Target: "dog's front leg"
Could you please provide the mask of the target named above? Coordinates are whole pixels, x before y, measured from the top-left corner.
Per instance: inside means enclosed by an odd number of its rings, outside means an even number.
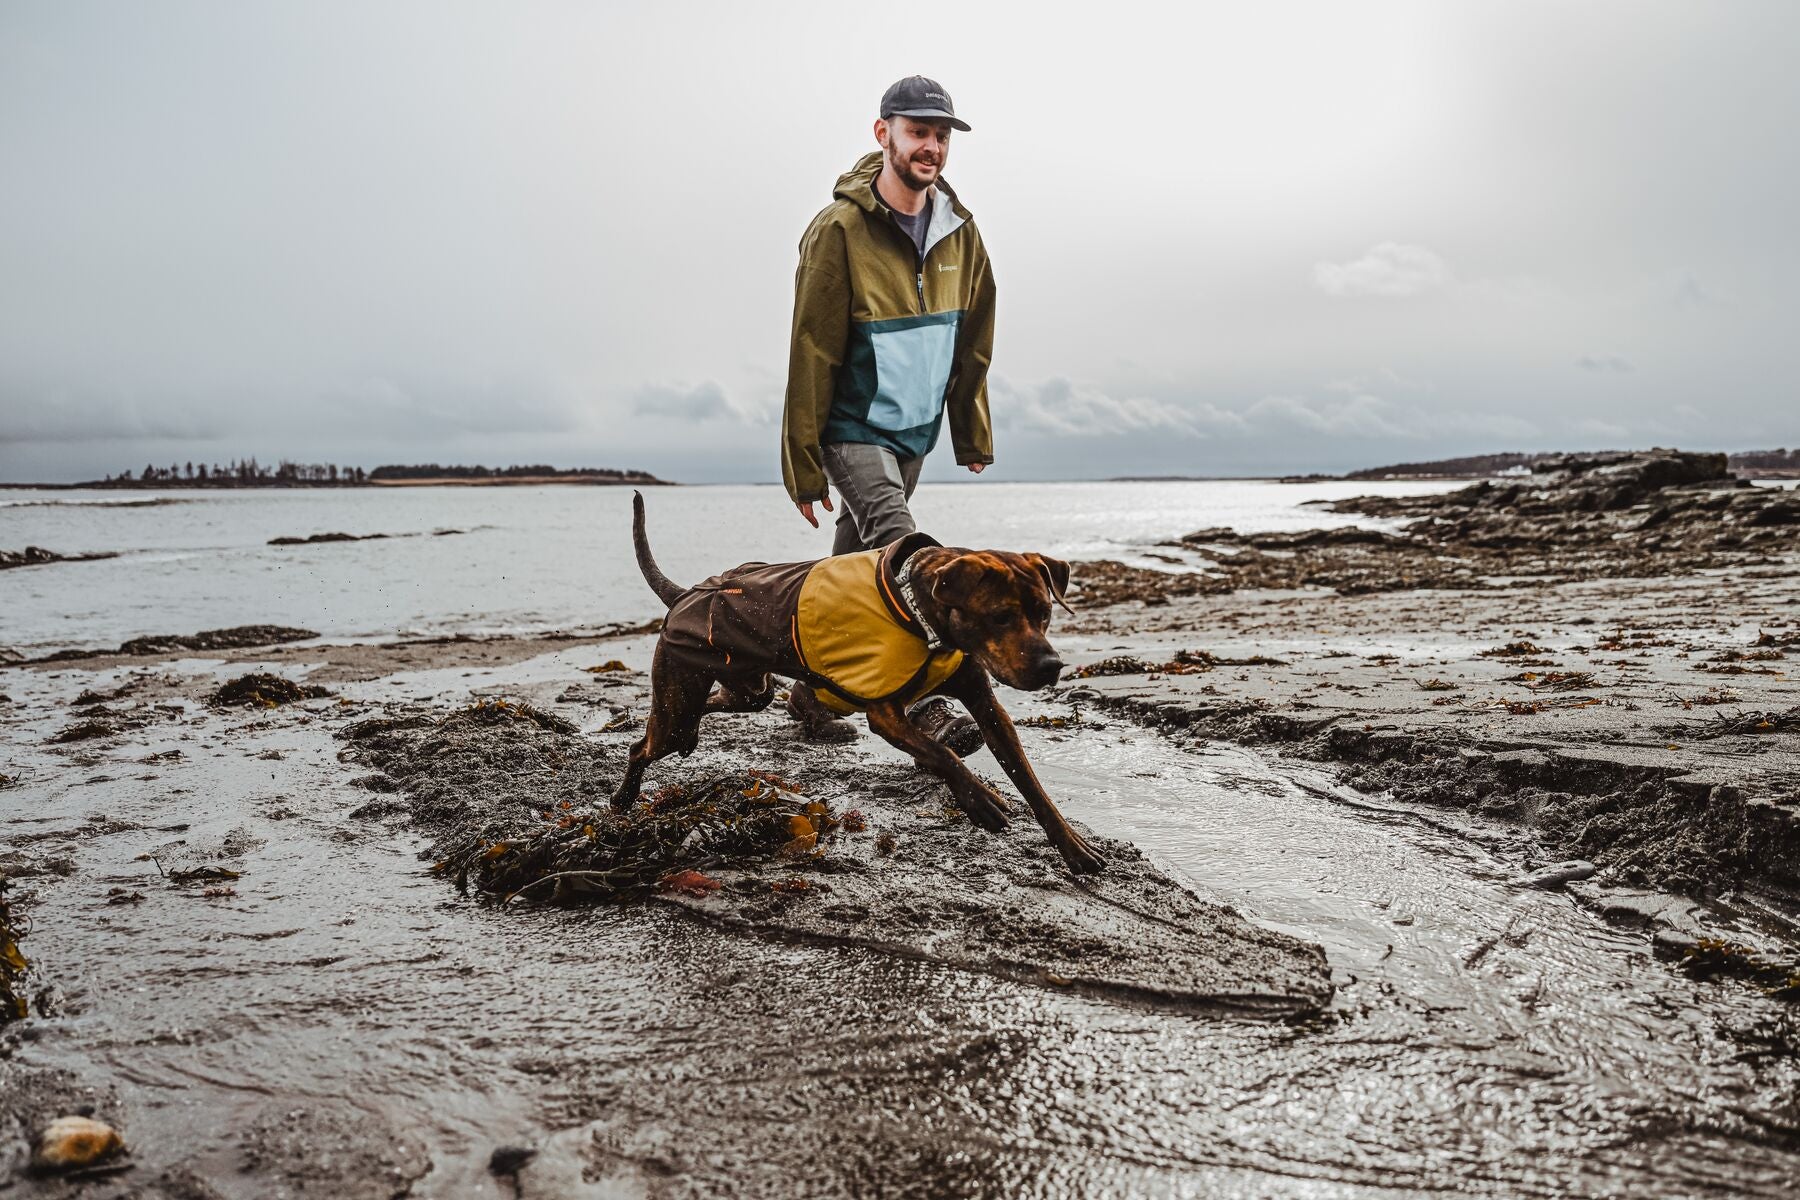
[[[870,727],[893,746],[911,755],[917,765],[942,779],[949,785],[958,804],[975,823],[992,832],[999,832],[1007,826],[1007,801],[973,775],[956,754],[913,725],[902,705],[896,702],[883,702],[871,706],[867,711]]]
[[[1026,801],[1041,827],[1075,874],[1096,874],[1105,867],[1105,860],[1071,828],[1034,774],[1010,717],[1000,705],[985,672],[969,660],[939,689],[960,700],[980,727],[986,743]]]

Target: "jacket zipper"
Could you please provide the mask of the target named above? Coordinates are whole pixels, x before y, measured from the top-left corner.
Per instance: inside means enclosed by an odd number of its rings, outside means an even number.
[[[927,312],[924,294],[924,273],[923,268],[930,249],[935,248],[934,243],[923,254],[918,254],[917,261],[918,268],[915,276],[918,311],[922,316]],[[891,225],[897,234],[910,243],[912,238],[902,230],[891,209],[888,212]]]
[[[918,258],[918,269],[916,275],[917,294],[920,314],[925,314],[927,310],[924,293],[924,286],[925,276],[924,267],[931,249],[935,249],[935,244],[929,244],[925,250]]]

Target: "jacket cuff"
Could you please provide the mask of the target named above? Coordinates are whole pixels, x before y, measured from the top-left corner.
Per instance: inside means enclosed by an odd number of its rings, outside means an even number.
[[[955,460],[957,464],[965,466],[975,463],[990,465],[996,461],[992,455],[965,454],[958,454]]]

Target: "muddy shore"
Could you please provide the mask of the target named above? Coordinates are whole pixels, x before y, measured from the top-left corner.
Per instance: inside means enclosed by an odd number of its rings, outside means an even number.
[[[0,1027],[0,1193],[88,1196],[1086,1195],[1781,1195],[1800,1164],[1800,1030],[1775,974],[1792,964],[1800,691],[1785,672],[1800,648],[1800,558],[1777,540],[1699,549],[1675,575],[1627,571],[1600,535],[1560,573],[1522,580],[1449,566],[1431,587],[1235,587],[1101,567],[1053,636],[1080,676],[1045,697],[1008,696],[1040,774],[1117,867],[1093,889],[1067,879],[1027,819],[998,839],[969,827],[938,788],[867,736],[849,748],[805,746],[779,713],[709,718],[699,752],[651,771],[655,812],[690,823],[653,839],[665,857],[600,903],[547,904],[566,867],[617,869],[588,845],[626,837],[596,807],[642,719],[648,634],[321,645],[302,631],[214,631],[0,670],[0,852],[32,1016]],[[31,1130],[83,1110],[119,1127],[130,1151],[83,1180],[24,1182]],[[1454,550],[1325,541],[1251,550],[1281,571],[1340,571],[1349,545],[1359,579],[1399,579]],[[752,844],[711,846],[724,815]]]
[[[1351,501],[1338,506],[1412,521],[1402,534],[1357,530],[1232,540],[1227,531],[1199,531],[1180,540],[1222,551],[1217,572],[1164,579],[1112,565],[1096,573],[1100,605],[1066,626],[1095,637],[1117,635],[1104,659],[1081,663],[1063,698],[1128,713],[1185,737],[1271,746],[1302,759],[1341,764],[1340,780],[1358,790],[1476,814],[1532,833],[1549,852],[1593,861],[1596,879],[1710,898],[1746,890],[1792,900],[1800,896],[1800,684],[1791,671],[1800,646],[1800,496],[1747,487],[1723,471],[1723,456],[1673,454],[1549,461],[1533,479],[1405,501]],[[1290,584],[1217,590],[1219,583]]]

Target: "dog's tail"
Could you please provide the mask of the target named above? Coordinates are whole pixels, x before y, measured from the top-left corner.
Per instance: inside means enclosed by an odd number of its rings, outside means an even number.
[[[640,492],[634,491],[633,541],[638,564],[647,583],[664,603],[672,606],[674,602],[685,590],[667,578],[656,564],[649,545],[646,532],[644,503]]]

